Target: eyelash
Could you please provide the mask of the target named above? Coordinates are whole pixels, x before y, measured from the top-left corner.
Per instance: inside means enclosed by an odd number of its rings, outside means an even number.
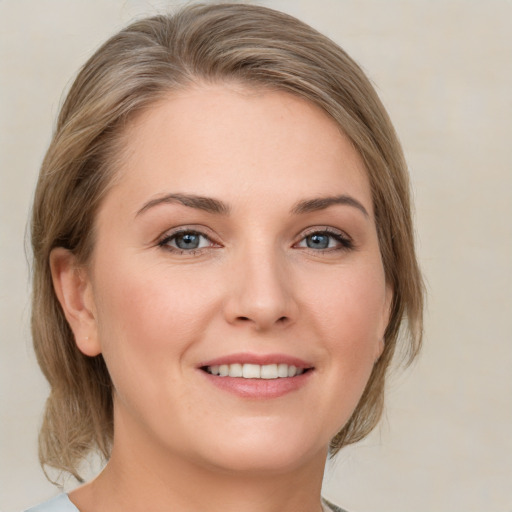
[[[167,234],[158,242],[158,246],[167,250],[170,252],[182,255],[192,256],[209,249],[220,246],[213,242],[209,236],[197,230],[188,228],[183,228],[168,234]],[[336,247],[329,247],[320,249],[316,249],[309,247],[303,247],[303,249],[318,255],[332,252],[353,250],[355,247],[351,238],[344,233],[328,227],[320,229],[313,229],[309,232],[303,233],[299,241],[294,244],[294,248],[300,243],[304,241],[309,237],[316,235],[327,236],[336,241],[339,245]],[[177,239],[181,235],[191,235],[198,236],[208,241],[210,245],[206,247],[200,247],[192,249],[181,249],[178,247],[173,247],[169,244]]]
[[[340,245],[337,247],[330,247],[322,249],[305,248],[316,254],[323,254],[338,251],[346,251],[353,250],[355,247],[353,240],[346,234],[342,232],[329,227],[325,227],[321,229],[316,228],[304,233],[298,243],[299,243],[314,235],[320,235],[327,236],[335,240]]]
[[[168,234],[167,234],[158,242],[158,246],[163,248],[173,253],[191,256],[203,251],[206,249],[210,249],[217,245],[213,242],[209,236],[197,230],[188,228],[183,228]],[[173,247],[169,245],[171,242],[176,240],[180,235],[194,235],[206,239],[210,243],[210,247],[201,247],[193,249],[181,249],[178,247]]]

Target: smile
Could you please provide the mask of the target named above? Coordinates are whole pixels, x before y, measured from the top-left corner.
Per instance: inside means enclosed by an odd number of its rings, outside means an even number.
[[[238,353],[223,356],[200,363],[197,367],[208,383],[219,389],[246,399],[262,400],[277,398],[299,390],[305,386],[311,379],[315,369],[314,365],[302,359],[286,354],[268,354]]]
[[[212,375],[223,377],[234,377],[248,379],[274,379],[295,377],[303,373],[308,370],[304,368],[299,368],[294,365],[289,365],[284,363],[276,364],[267,364],[263,365],[244,363],[246,364],[236,363],[232,364],[226,364],[206,366],[201,369]]]

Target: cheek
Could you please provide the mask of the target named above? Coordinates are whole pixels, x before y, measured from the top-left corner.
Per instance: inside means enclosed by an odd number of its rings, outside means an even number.
[[[323,341],[324,356],[327,361],[326,367],[337,367],[331,374],[333,389],[351,389],[354,396],[362,392],[373,366],[381,351],[383,334],[387,323],[385,275],[378,264],[376,265],[364,265],[356,271],[352,268],[349,273],[340,268],[336,275],[331,274],[330,279],[318,280],[314,293],[309,296],[307,309],[311,315],[311,322]]]
[[[384,286],[379,279],[372,283],[373,279],[364,274],[344,281],[342,286],[330,289],[329,299],[323,302],[324,306],[318,310],[319,323],[325,344],[324,366],[326,382],[325,388],[331,391],[324,394],[323,410],[330,411],[331,438],[346,424],[360,400],[374,367],[375,362],[380,354],[382,334],[382,311],[385,304],[385,292],[379,292]]]
[[[311,302],[315,304],[317,316],[328,331],[333,333],[337,332],[340,338],[349,343],[357,343],[357,340],[365,340],[380,339],[386,324],[386,289],[383,271],[381,272],[379,264],[374,266],[365,266],[355,271],[346,272],[342,269],[324,280],[324,286],[318,281],[315,290],[315,294]]]
[[[171,272],[158,266],[144,268],[140,266],[136,269],[132,267],[118,265],[115,270],[97,277],[97,282],[101,284],[101,289],[96,290],[99,335],[103,354],[114,380],[128,369],[131,375],[156,375],[155,370],[165,367],[163,371],[167,372],[186,355],[186,349],[200,337],[208,320],[215,299],[212,295],[216,287],[210,286],[197,287],[190,279],[186,272]],[[113,268],[106,265],[102,266],[98,268]]]

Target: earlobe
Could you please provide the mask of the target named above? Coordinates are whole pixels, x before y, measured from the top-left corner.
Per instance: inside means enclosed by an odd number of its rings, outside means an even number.
[[[378,340],[376,351],[376,356],[374,360],[374,364],[376,364],[379,360],[384,350],[385,346],[384,336]]]
[[[96,315],[90,279],[85,269],[78,266],[75,255],[70,251],[60,247],[52,250],[50,257],[50,265],[54,289],[67,320],[75,337],[75,341],[80,351],[88,356],[95,356],[102,352],[97,335]]]

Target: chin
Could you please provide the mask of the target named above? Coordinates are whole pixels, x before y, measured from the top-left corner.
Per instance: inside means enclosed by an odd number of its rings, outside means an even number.
[[[324,444],[312,444],[310,439],[306,442],[303,436],[285,431],[273,436],[266,431],[231,439],[229,444],[220,442],[210,446],[216,451],[207,457],[214,461],[213,466],[220,470],[241,474],[245,473],[249,474],[262,473],[268,476],[269,472],[276,474],[290,472],[308,464],[315,459],[325,461],[328,450],[328,441]]]

